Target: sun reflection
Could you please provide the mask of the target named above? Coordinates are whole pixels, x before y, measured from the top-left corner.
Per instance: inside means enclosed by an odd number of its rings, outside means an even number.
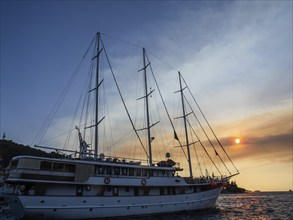
[[[236,138],[235,141],[236,144],[239,144],[241,142],[239,138]]]

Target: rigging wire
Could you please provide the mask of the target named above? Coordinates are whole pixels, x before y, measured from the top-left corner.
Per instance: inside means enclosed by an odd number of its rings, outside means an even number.
[[[102,33],[100,31],[100,34],[113,39],[117,41],[124,42],[122,43],[128,44],[135,47],[143,49],[142,48],[144,47],[139,46],[136,44],[123,40],[117,38],[108,34]]]
[[[207,134],[201,123],[195,113],[192,110],[192,113],[196,119],[201,128],[204,133],[210,144],[213,148],[215,152],[215,154],[219,157],[221,161],[224,165],[229,173],[230,175],[231,173],[230,171],[220,156],[216,150],[215,146],[214,145]],[[184,97],[186,102],[191,109],[192,109],[191,105],[190,104],[186,98],[184,95]]]
[[[196,157],[198,163],[197,164],[199,168],[201,175],[203,175],[202,169],[198,155],[198,153],[196,147],[195,148],[196,141],[194,141],[193,136],[191,136],[192,142],[192,144],[191,144],[193,147]],[[194,169],[193,171],[195,171]],[[197,141],[198,143],[198,140]],[[204,165],[205,167],[205,164]]]
[[[101,42],[104,49],[104,52],[110,69],[116,86],[119,94],[122,101],[127,114],[133,128],[135,132],[137,137],[140,142],[143,149],[146,154],[146,155],[149,159],[149,156],[139,136],[136,130],[133,122],[127,107],[122,95],[120,88],[117,81],[113,70],[108,57],[104,44],[102,39],[101,37]]]
[[[94,70],[94,61],[92,60],[88,74],[89,75],[88,80],[88,88],[86,97],[84,101],[83,110],[81,111],[80,122],[80,126],[81,124],[81,123],[83,115],[83,112],[85,109],[84,122],[85,120],[83,132],[84,134],[84,138],[86,137],[87,131],[86,127],[91,124],[95,123],[95,120],[92,118],[89,119],[89,112],[91,111],[91,107],[93,107],[89,104],[91,103],[91,99],[90,92],[92,87],[92,83],[91,79],[93,78],[94,73],[93,68]],[[89,139],[91,142],[87,144],[91,146],[91,150],[93,150],[93,129],[90,129],[89,134]],[[93,57],[94,57],[96,48],[96,40],[95,42],[95,46],[93,47],[92,56]],[[90,121],[89,122],[89,123],[86,122]],[[86,105],[86,109],[85,107]]]
[[[193,99],[193,100],[196,104],[201,113],[207,124],[212,132],[218,143],[221,147],[224,152],[238,173],[240,172],[238,170],[229,156],[226,151],[217,137],[214,131],[210,125],[204,114],[199,105],[194,96],[190,90],[185,80],[182,75],[182,78],[190,94]]]
[[[91,42],[85,53],[77,67],[70,78],[70,79],[63,90],[62,91],[58,99],[51,110],[43,123],[41,127],[34,138],[31,145],[33,146],[35,142],[36,143],[40,143],[47,131],[55,116],[61,105],[69,90],[81,67],[82,63],[83,63],[88,52],[91,47],[92,43],[94,42],[95,38],[91,41]]]
[[[74,127],[73,124],[75,123],[75,119],[78,112],[79,108],[83,95],[83,93],[81,93],[81,94],[78,101],[77,105],[74,112],[70,126],[70,128]],[[71,131],[68,135],[64,144],[64,149],[66,149],[69,144],[69,143],[71,136],[72,132]],[[84,91],[86,86],[86,82],[85,81],[82,91]]]
[[[214,162],[204,146],[196,133],[190,123],[189,120],[186,119],[186,120],[194,134],[198,140],[200,144],[211,161],[219,173],[222,175],[222,174]]]
[[[151,65],[150,64],[150,69],[153,76],[154,80],[155,83],[159,93],[161,99],[165,110],[168,117],[170,123],[172,127],[174,134],[176,140],[178,140],[180,146],[183,152],[186,159],[187,159],[187,157],[186,153],[183,148],[183,144],[182,146],[181,142],[178,137],[173,123],[171,119],[170,115],[168,111],[164,100],[162,96],[162,94],[159,88],[156,78],[152,69]],[[147,55],[146,53],[146,55],[147,59],[149,63],[150,63],[149,59]]]
[[[50,141],[60,137],[69,133],[73,131],[74,129],[75,131],[75,128],[70,130],[60,134],[53,137],[47,138],[49,139],[44,140],[38,144],[43,144]]]
[[[175,68],[165,61],[158,56],[148,50],[147,49],[148,53],[149,54],[150,54],[155,57],[167,66],[171,69],[177,72],[179,71],[175,69]]]

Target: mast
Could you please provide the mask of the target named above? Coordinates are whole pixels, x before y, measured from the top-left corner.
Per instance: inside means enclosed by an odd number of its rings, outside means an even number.
[[[178,72],[179,76],[180,89],[182,105],[183,116],[184,124],[185,133],[186,143],[188,157],[188,161],[190,174],[190,178],[193,178],[191,162],[190,150],[189,145],[190,147],[188,136],[188,132],[186,120],[186,115],[187,117],[185,110],[184,98],[182,85],[181,78],[181,74],[182,73]]]
[[[149,108],[148,95],[149,97],[148,90],[147,82],[146,67],[147,69],[146,62],[146,55],[145,48],[143,48],[143,55],[144,75],[145,93],[146,112],[147,116],[147,136],[149,152],[149,163],[151,167],[152,165],[152,151],[151,142],[150,125],[149,112]]]
[[[96,73],[96,80],[95,84],[96,92],[96,96],[95,117],[95,137],[94,135],[95,143],[94,156],[95,160],[97,159],[98,151],[98,126],[99,122],[98,118],[99,108],[99,73],[99,63],[100,45],[100,34],[98,31],[97,36],[97,52]]]

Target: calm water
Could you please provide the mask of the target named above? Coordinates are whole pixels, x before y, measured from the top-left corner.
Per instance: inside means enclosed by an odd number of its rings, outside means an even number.
[[[264,193],[234,194],[224,195],[220,195],[217,203],[216,208],[212,209],[197,211],[185,212],[173,214],[151,216],[141,217],[114,218],[116,220],[149,220],[147,219],[156,220],[208,220],[231,219],[273,219],[277,220],[282,219],[293,219],[293,192],[266,192]],[[8,216],[4,216],[0,214],[0,219],[14,219]]]

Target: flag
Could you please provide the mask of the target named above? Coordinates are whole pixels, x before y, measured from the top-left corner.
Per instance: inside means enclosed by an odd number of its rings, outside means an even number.
[[[179,141],[179,139],[175,130],[174,131],[174,139],[175,139]]]
[[[215,151],[216,156],[219,156],[216,150]]]

